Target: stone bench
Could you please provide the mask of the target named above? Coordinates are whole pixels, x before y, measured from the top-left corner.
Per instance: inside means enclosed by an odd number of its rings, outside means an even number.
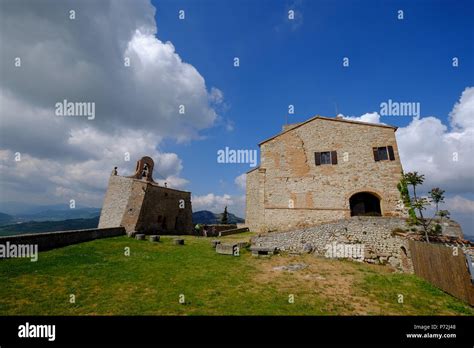
[[[252,246],[250,249],[252,253],[253,256],[268,256],[273,255],[277,253],[277,248],[273,247],[262,247]]]
[[[237,244],[224,244],[220,243],[216,245],[216,251],[218,254],[231,255],[235,256],[239,256],[240,252],[240,250]]]
[[[136,240],[145,240],[145,234],[136,234],[135,237]]]
[[[241,241],[242,242],[237,242],[237,244],[240,250],[247,248],[249,246],[249,242]]]
[[[150,242],[159,242],[160,240],[160,236],[158,235],[150,235],[150,239],[149,237]]]
[[[179,239],[174,239],[174,244],[177,245],[184,245],[184,239],[177,238]]]

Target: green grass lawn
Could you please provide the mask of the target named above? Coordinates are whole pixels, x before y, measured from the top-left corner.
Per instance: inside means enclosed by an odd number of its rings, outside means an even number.
[[[309,255],[300,256],[278,255],[268,258],[256,258],[244,249],[239,257],[216,254],[210,245],[211,239],[187,236],[185,246],[173,245],[173,237],[164,236],[158,244],[123,237],[107,238],[40,253],[38,262],[32,262],[28,259],[0,260],[0,315],[353,315],[473,315],[474,311],[471,307],[435,288],[416,276],[394,273],[388,267],[319,258]],[[292,263],[305,263],[307,268],[294,272],[275,270],[274,267]],[[248,240],[251,233],[223,237],[222,240]],[[75,294],[76,302],[70,303],[70,294]],[[125,247],[130,247],[130,256],[125,256]],[[404,299],[403,303],[397,303],[400,293]],[[180,295],[184,295],[185,303],[179,303]],[[289,303],[289,295],[294,296],[294,303]]]

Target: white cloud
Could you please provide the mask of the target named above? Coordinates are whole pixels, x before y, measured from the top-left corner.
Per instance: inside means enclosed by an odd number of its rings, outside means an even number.
[[[234,181],[237,186],[243,190],[247,189],[246,188],[246,173],[244,173],[236,177]]]
[[[232,206],[234,203],[231,196],[227,194],[220,196],[212,193],[208,193],[210,194],[199,196],[192,196],[192,203],[194,211],[202,210],[219,211],[223,210],[226,206]]]
[[[234,130],[234,123],[233,121],[229,119],[225,119],[225,127],[226,131],[231,132]]]
[[[189,181],[183,178],[175,176],[169,176],[164,179],[160,179],[154,178],[154,180],[164,187],[166,182],[167,187],[178,189],[181,189],[188,185]]]
[[[155,35],[157,28],[153,17],[156,9],[147,1],[104,1],[98,2],[43,1],[40,6],[33,4],[2,3],[1,19],[3,23],[1,34],[2,44],[10,50],[0,50],[1,86],[2,94],[15,97],[18,105],[15,113],[11,112],[9,106],[1,107],[6,114],[7,123],[2,123],[2,132],[17,131],[18,117],[42,125],[30,134],[33,138],[29,143],[45,133],[41,130],[50,126],[63,127],[64,131],[57,134],[64,137],[70,128],[80,128],[87,125],[113,135],[118,129],[147,130],[161,137],[169,137],[181,141],[197,139],[199,130],[212,126],[218,116],[211,104],[223,103],[223,94],[218,88],[211,88],[208,93],[204,79],[194,67],[181,59],[171,42],[161,42]],[[54,118],[53,108],[55,103],[62,100],[96,102],[96,119],[91,121]],[[35,112],[22,115],[21,108],[39,108],[43,113],[39,120]],[[79,17],[73,21],[64,19],[72,5]],[[14,67],[14,57],[21,57],[22,67]],[[185,106],[185,114],[179,114],[180,105]],[[125,66],[125,59],[129,59],[131,66]],[[30,34],[27,38],[22,34],[26,31]]]
[[[458,195],[455,196],[450,198],[446,198],[445,201],[447,207],[449,207],[450,211],[455,211],[459,213],[469,213],[474,215],[474,201],[463,197]]]
[[[214,125],[219,118],[214,106],[225,104],[222,91],[213,87],[208,91],[205,80],[192,65],[183,61],[171,42],[162,42],[156,36],[155,9],[149,1],[61,1],[19,2],[0,2],[1,42],[9,50],[0,50],[0,109],[2,120],[0,124],[0,170],[2,198],[33,201],[43,200],[47,203],[54,199],[63,200],[73,196],[85,201],[80,204],[101,205],[109,174],[114,166],[119,166],[119,175],[133,173],[136,160],[145,155],[151,156],[155,161],[155,179],[160,182],[166,181],[171,187],[182,188],[189,182],[180,176],[183,166],[178,154],[161,152],[158,148],[163,139],[168,138],[181,142],[200,138],[199,131]],[[57,117],[54,113],[54,104],[65,99],[69,101],[95,102],[96,116],[93,121],[83,117]],[[16,152],[22,153],[22,162],[15,162],[12,155]],[[70,8],[76,10],[76,19],[71,21],[68,17]],[[21,57],[21,67],[14,67],[15,57]],[[179,114],[180,105],[185,106],[185,114]],[[130,162],[124,161],[125,153],[130,153]],[[124,66],[125,59],[130,59],[130,66]]]
[[[362,115],[357,117],[351,116],[345,116],[341,114],[339,115],[341,116],[345,119],[356,121],[371,123],[378,124],[384,124],[380,122],[380,115],[376,112],[372,112],[374,113],[366,113]]]
[[[213,193],[208,193],[210,194],[200,196],[194,195],[192,197],[192,205],[193,211],[206,210],[211,211],[215,213],[219,213],[223,212],[225,207],[228,206],[228,211],[240,217],[245,217],[245,195],[238,195],[234,196],[227,194],[220,195],[216,195]]]
[[[398,129],[396,135],[400,153],[400,157],[405,171],[418,171],[426,176],[425,186],[428,190],[432,187],[439,186],[449,194],[474,193],[474,161],[472,161],[472,154],[474,147],[474,124],[469,120],[474,118],[474,88],[466,88],[462,95],[460,100],[454,107],[450,115],[451,129],[442,123],[440,119],[433,117],[413,118],[409,125]]]
[[[452,127],[458,127],[461,129],[474,129],[474,87],[467,87],[463,92],[459,101],[455,105],[453,109],[450,114],[450,119]]]
[[[224,101],[224,97],[222,91],[212,86],[209,96],[210,101],[215,104],[220,104]]]

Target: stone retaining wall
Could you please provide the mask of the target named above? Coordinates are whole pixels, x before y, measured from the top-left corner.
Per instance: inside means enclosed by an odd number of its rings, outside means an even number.
[[[38,251],[44,251],[69,245],[90,241],[97,239],[125,235],[125,227],[112,227],[114,228],[90,229],[67,231],[60,231],[40,233],[6,236],[0,237],[0,244],[5,244],[8,242],[11,244],[23,244],[38,245]]]
[[[224,236],[241,233],[247,232],[250,230],[246,227],[242,227],[242,228],[229,229],[229,230],[222,231],[220,232],[220,236]]]
[[[215,237],[219,236],[222,231],[237,229],[237,225],[233,224],[201,224],[203,229],[204,227],[207,231],[207,237]]]
[[[371,263],[387,263],[404,272],[413,273],[413,268],[407,239],[392,234],[393,229],[406,229],[405,219],[393,217],[353,217],[348,219],[344,219],[329,223],[298,230],[262,235],[252,238],[252,245],[259,247],[277,248],[282,251],[297,252],[295,253],[313,252],[318,255],[324,256],[328,250],[328,246],[336,244],[358,244],[363,245],[364,249],[363,261]]]

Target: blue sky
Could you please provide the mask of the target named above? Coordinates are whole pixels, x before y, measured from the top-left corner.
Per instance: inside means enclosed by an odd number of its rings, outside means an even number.
[[[356,116],[380,110],[380,102],[391,100],[421,102],[421,116],[438,116],[446,125],[448,115],[464,88],[473,84],[474,58],[472,21],[473,1],[245,1],[154,1],[159,39],[173,43],[183,60],[195,66],[205,79],[208,86],[215,86],[223,92],[228,109],[223,115],[235,123],[234,131],[228,132],[222,127],[215,127],[203,132],[208,139],[183,145],[165,144],[166,149],[177,152],[184,162],[183,176],[191,178],[193,193],[237,193],[231,179],[249,169],[247,164],[216,164],[216,151],[227,146],[234,148],[257,148],[258,142],[278,132],[285,121],[289,104],[295,105],[295,115],[289,116],[289,121],[302,121],[315,114],[335,116],[337,103],[338,111],[346,115]],[[398,126],[407,126],[411,117],[382,117],[381,121]],[[287,19],[288,9],[297,11],[296,24]],[[350,58],[350,67],[345,69],[342,65],[342,57]],[[451,66],[452,57],[458,57],[460,62],[458,69]],[[185,10],[186,20],[179,20],[177,14],[180,9]],[[240,57],[240,68],[233,67],[233,57]],[[404,10],[404,20],[397,20],[398,9]],[[217,185],[220,179],[226,181],[228,185]]]

